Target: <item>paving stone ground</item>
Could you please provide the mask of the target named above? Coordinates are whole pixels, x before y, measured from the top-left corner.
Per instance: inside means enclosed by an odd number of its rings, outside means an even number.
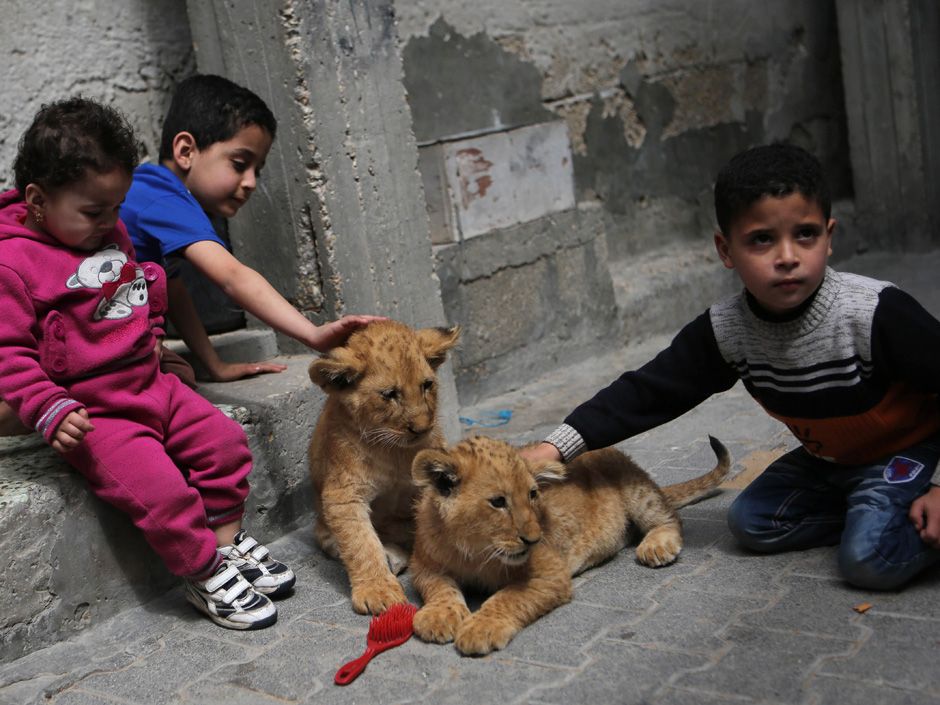
[[[310,530],[301,530],[270,543],[278,557],[289,562],[299,576],[294,596],[279,602],[279,622],[270,629],[246,634],[218,628],[191,610],[179,589],[69,640],[0,667],[0,705],[174,704],[179,703],[258,705],[293,703],[487,703],[537,705],[572,703],[726,704],[767,703],[810,705],[940,703],[940,570],[933,570],[900,592],[873,593],[850,588],[836,574],[834,548],[766,556],[749,554],[735,545],[725,526],[725,513],[737,490],[729,490],[682,511],[686,545],[676,564],[656,570],[637,565],[629,549],[576,579],[574,600],[525,629],[505,650],[482,658],[463,658],[450,646],[424,644],[414,639],[377,657],[353,684],[340,688],[331,682],[338,666],[363,652],[369,620],[352,612],[344,571],[315,548]],[[720,437],[734,454],[736,471],[746,471],[796,444],[783,427],[761,412],[740,385],[673,422],[620,445],[663,484],[679,481],[713,465],[706,434]],[[577,402],[621,371],[649,359],[668,339],[656,338],[618,353],[590,360],[524,389],[460,410],[464,417],[480,420],[501,409],[513,410],[512,420],[500,427],[467,429],[522,442],[541,438]],[[870,602],[864,614],[853,608]]]

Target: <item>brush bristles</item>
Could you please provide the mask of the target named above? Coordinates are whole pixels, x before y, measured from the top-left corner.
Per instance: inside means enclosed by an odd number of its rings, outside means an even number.
[[[413,618],[417,610],[415,606],[409,603],[395,604],[382,614],[372,618],[367,637],[376,641],[390,641],[411,634]]]

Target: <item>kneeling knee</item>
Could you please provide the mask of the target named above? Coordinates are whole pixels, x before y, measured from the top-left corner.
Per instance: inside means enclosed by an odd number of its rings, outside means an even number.
[[[744,547],[754,551],[765,552],[770,550],[765,541],[759,538],[755,525],[753,514],[745,503],[736,500],[732,503],[727,515],[727,523],[730,531],[736,540]]]
[[[879,555],[877,551],[861,552],[844,545],[839,553],[839,570],[842,577],[854,587],[872,590],[890,590],[899,587],[907,581],[910,577],[896,566],[888,562]]]

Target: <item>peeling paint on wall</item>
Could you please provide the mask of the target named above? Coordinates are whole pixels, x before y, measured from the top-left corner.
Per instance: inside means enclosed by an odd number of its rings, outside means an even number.
[[[519,59],[483,33],[467,37],[458,34],[442,18],[431,27],[428,37],[414,37],[404,46],[402,53],[405,70],[404,81],[413,116],[415,136],[419,143],[427,143],[445,137],[543,122],[555,116],[542,105],[540,90],[542,77],[534,66]]]
[[[575,5],[557,0],[542,2],[535,14],[522,3],[511,1],[482,8],[446,0],[400,0],[397,4],[403,35],[410,100],[420,140],[432,141],[463,131],[499,129],[489,114],[502,114],[505,94],[521,82],[540,83],[541,106],[567,121],[574,156],[578,200],[596,200],[612,213],[630,218],[636,207],[657,198],[684,199],[697,209],[718,168],[735,152],[758,142],[792,138],[818,155],[832,178],[834,194],[845,196],[851,193],[834,10],[831,4],[806,1],[756,10],[753,4],[739,0],[668,4],[591,0]],[[517,57],[496,70],[491,54],[497,51]],[[525,94],[529,111],[536,110],[531,86]],[[486,76],[490,83],[488,92],[473,87]],[[447,110],[434,112],[437,101],[447,101]],[[434,67],[443,62],[454,70],[443,72]],[[467,91],[454,91],[453,86],[471,85]],[[510,80],[504,75],[508,70],[519,74]],[[453,51],[471,45],[477,50]]]

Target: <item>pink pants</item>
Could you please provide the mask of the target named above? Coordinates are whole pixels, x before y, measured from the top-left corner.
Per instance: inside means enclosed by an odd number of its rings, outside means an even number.
[[[95,496],[128,514],[172,573],[182,576],[200,575],[216,560],[217,542],[212,528],[241,518],[252,460],[243,429],[173,375],[161,373],[154,359],[68,385],[71,396],[85,404],[95,430],[86,435],[80,446],[63,457],[85,476]]]

